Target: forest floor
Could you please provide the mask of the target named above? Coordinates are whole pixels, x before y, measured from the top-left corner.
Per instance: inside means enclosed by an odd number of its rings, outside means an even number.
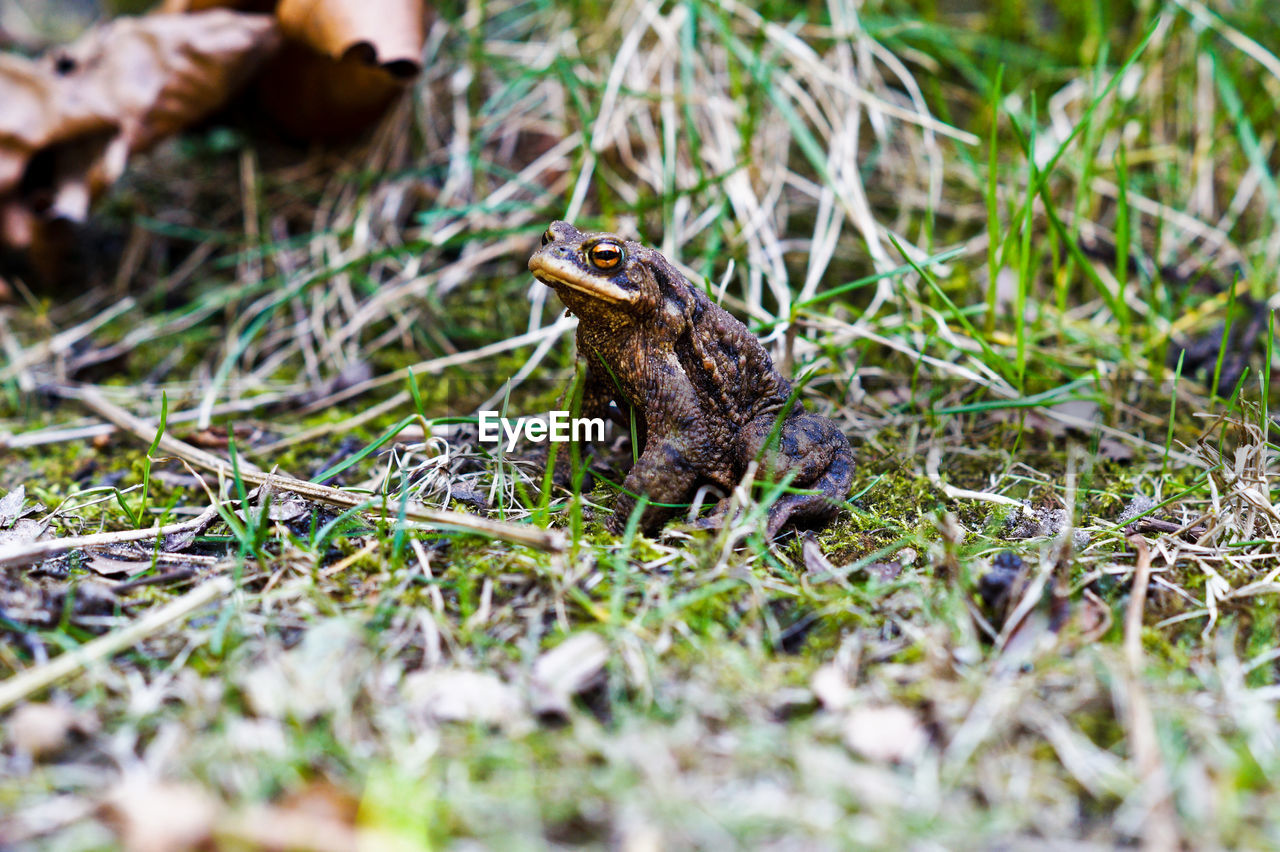
[[[192,131],[137,160],[99,208],[61,290],[10,278],[14,299],[0,314],[0,849],[839,848],[1280,848],[1280,481],[1271,373],[1280,246],[1280,65],[1270,4],[1001,2],[961,12],[933,2],[492,2],[438,12],[422,78],[367,140],[343,149],[297,149],[233,125]],[[474,440],[477,410],[533,415],[564,407],[575,379],[573,321],[525,264],[552,219],[623,233],[660,249],[760,337],[810,409],[834,418],[853,442],[857,470],[844,512],[825,530],[765,540],[760,522],[777,489],[740,487],[735,513],[719,532],[673,523],[657,536],[604,530],[615,489],[547,490],[537,464]]]

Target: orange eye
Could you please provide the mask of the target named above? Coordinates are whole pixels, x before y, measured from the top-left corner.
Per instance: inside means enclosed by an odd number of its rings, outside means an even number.
[[[593,265],[602,270],[609,270],[618,266],[622,261],[624,254],[622,247],[618,243],[605,241],[598,243],[590,247],[588,251],[588,256]]]
[[[545,246],[549,243],[554,241],[555,237],[549,228],[548,230],[544,232],[541,238],[541,245]]]

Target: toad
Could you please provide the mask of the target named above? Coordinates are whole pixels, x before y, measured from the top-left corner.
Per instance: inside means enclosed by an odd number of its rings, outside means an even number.
[[[760,459],[757,478],[776,483],[788,477],[792,490],[783,493],[769,509],[766,530],[771,538],[786,525],[823,526],[835,516],[851,485],[853,462],[850,442],[831,419],[807,412],[793,394],[791,383],[777,372],[759,340],[739,321],[692,284],[659,252],[611,233],[580,231],[568,222],[553,221],[528,264],[535,278],[554,289],[570,312],[578,316],[577,346],[586,367],[582,417],[610,417],[624,426],[634,422],[639,455],[626,477],[606,525],[615,534],[624,527],[641,494],[650,499],[640,519],[641,529],[652,532],[708,483],[728,495],[754,460]],[[727,496],[700,526],[719,524],[728,506]]]

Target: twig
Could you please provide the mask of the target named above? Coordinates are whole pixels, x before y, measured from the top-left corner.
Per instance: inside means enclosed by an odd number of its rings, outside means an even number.
[[[21,448],[90,439],[115,433],[120,428],[113,423],[94,423],[88,425],[55,427],[12,434],[0,434],[0,447]],[[277,404],[289,398],[287,394],[265,393],[249,398],[215,406],[214,415],[221,415],[242,413],[266,406]],[[167,422],[171,424],[195,420],[200,412],[193,410],[171,411],[167,417]],[[61,396],[80,398],[80,389],[55,391]]]
[[[411,374],[425,375],[442,371],[448,368],[465,364],[527,345],[537,343],[548,337],[557,337],[577,327],[577,319],[561,318],[556,323],[525,334],[510,338],[472,350],[423,361],[382,376],[353,385],[315,402],[298,413],[303,416],[317,412],[335,404],[363,394],[371,390],[408,379]]]
[[[131,625],[93,640],[42,665],[15,675],[0,683],[0,711],[5,709],[83,668],[130,647],[174,622],[178,621],[212,601],[229,593],[235,587],[232,578],[220,576],[201,585],[166,605],[147,614]]]
[[[1153,518],[1142,518],[1129,526],[1126,531],[1131,534],[1149,532],[1158,532],[1186,536],[1192,544],[1205,534],[1206,530],[1205,526],[1195,526],[1189,527],[1185,525]]]
[[[410,402],[412,398],[408,391],[400,391],[391,397],[366,409],[358,414],[339,422],[322,424],[293,434],[262,446],[253,448],[250,452],[256,456],[270,456],[296,444],[311,441],[332,433],[340,431],[350,432],[371,421]]]
[[[20,544],[11,544],[0,548],[0,568],[18,567],[37,563],[44,560],[73,550],[155,538],[196,529],[208,522],[201,516],[194,519],[161,527],[138,530],[130,530],[46,540]]]
[[[267,473],[243,459],[239,464],[238,471],[233,470],[230,462],[178,439],[162,434],[159,444],[160,449],[195,466],[207,469],[221,476],[231,476],[237,473],[242,481],[258,486],[287,491],[316,501],[345,508],[363,508],[371,505],[370,499],[364,496],[305,481],[281,473]],[[567,547],[562,531],[492,520],[455,511],[433,509],[411,501],[403,509],[405,520],[428,525],[460,529],[546,551],[561,552]],[[81,389],[80,400],[92,410],[148,444],[154,436],[155,426],[108,401],[94,388]]]
[[[926,459],[926,474],[931,483],[945,494],[948,499],[955,500],[977,500],[1012,506],[1022,510],[1026,508],[1023,502],[1007,496],[990,492],[982,492],[958,488],[950,485],[942,480],[939,469],[941,458],[941,449],[935,446],[930,449]]]
[[[58,355],[68,350],[77,342],[118,316],[131,310],[136,305],[132,298],[126,297],[90,319],[14,354],[9,364],[0,370],[0,381],[9,380],[17,376],[25,369],[52,355]]]
[[[96,388],[86,386],[79,389],[78,394],[80,401],[97,415],[150,444],[157,426],[136,416],[106,399]],[[169,454],[183,458],[195,466],[204,468],[220,475],[233,473],[232,464],[220,457],[164,433],[160,438],[158,448]],[[261,469],[246,460],[239,462],[239,470],[242,476],[253,473],[261,473]]]
[[[493,520],[452,510],[433,509],[411,500],[403,509],[404,520],[436,527],[451,527],[552,552],[563,552],[567,545],[563,532],[555,529],[544,529],[528,525]],[[283,490],[315,501],[345,508],[369,507],[373,501],[368,497],[278,474],[254,475],[250,476],[242,474],[242,479],[274,489]],[[392,500],[388,508],[400,512],[399,502]]]

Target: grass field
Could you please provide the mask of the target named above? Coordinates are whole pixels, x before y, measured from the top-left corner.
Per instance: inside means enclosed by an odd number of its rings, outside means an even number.
[[[56,293],[16,284],[0,321],[0,849],[841,848],[910,849],[1280,849],[1280,482],[1271,378],[1280,259],[1280,15],[1272,3],[871,0],[864,2],[472,2],[439,8],[421,80],[364,145],[348,150],[298,150],[239,125],[192,131],[140,159],[97,209],[79,283]],[[573,320],[524,266],[550,220],[633,235],[660,249],[758,334],[812,409],[836,418],[853,443],[858,468],[845,513],[819,534],[764,540],[760,518],[778,489],[741,487],[737,515],[716,534],[671,525],[661,537],[603,531],[614,490],[546,491],[538,465],[477,444],[464,421],[485,407],[530,415],[561,407],[574,382]],[[101,535],[158,526],[169,533],[107,543]]]

